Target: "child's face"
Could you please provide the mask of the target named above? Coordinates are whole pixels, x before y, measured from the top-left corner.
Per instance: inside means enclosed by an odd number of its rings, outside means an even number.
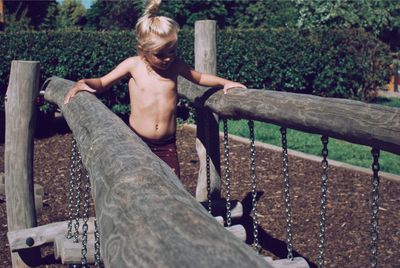
[[[170,67],[174,60],[175,60],[176,56],[177,43],[176,42],[174,43],[165,45],[158,50],[152,52],[146,53],[146,58],[149,63],[152,67],[157,69],[160,70],[166,70]]]

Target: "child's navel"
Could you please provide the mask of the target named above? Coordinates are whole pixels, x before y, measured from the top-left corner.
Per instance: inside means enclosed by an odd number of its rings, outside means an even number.
[[[159,125],[157,123],[155,126],[155,130],[158,130],[159,129]]]

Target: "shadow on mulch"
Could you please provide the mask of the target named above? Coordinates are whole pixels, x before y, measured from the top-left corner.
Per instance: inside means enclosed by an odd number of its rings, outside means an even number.
[[[287,258],[287,253],[288,253],[286,241],[282,241],[274,237],[266,231],[259,225],[257,229],[258,233],[258,241],[260,246],[263,251],[267,251],[271,253],[281,260]],[[244,199],[241,202],[243,206],[243,216],[240,220],[234,221],[234,224],[241,224],[245,228],[246,232],[246,243],[250,245],[254,243],[254,232],[253,219],[251,215],[252,209],[253,208],[252,193],[248,192]],[[311,268],[317,268],[318,266],[305,256],[294,250],[292,251],[293,257],[301,257],[305,259],[308,263]],[[264,193],[263,191],[258,191],[256,195],[256,201],[258,202]]]

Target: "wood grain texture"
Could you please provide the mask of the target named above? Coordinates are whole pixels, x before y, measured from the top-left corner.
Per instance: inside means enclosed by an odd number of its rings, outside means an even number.
[[[200,166],[198,176],[196,191],[196,198],[199,202],[208,201],[207,179],[206,158],[208,152],[210,159],[210,199],[217,200],[221,197],[220,159],[219,142],[218,115],[201,105],[196,106],[196,123],[197,127],[196,138],[196,150],[199,158]],[[210,20],[195,21],[195,52],[195,69],[202,72],[216,75],[217,66],[216,45],[216,21]]]
[[[33,61],[17,61],[13,60],[11,66],[10,77],[6,95],[5,107],[6,117],[5,152],[5,186],[8,230],[12,231],[36,226],[36,215],[34,201],[33,176],[33,138],[36,122],[36,111],[35,102],[39,89],[39,71],[40,67],[39,62]],[[12,259],[13,267],[27,267],[17,254],[12,253]]]
[[[144,142],[133,133],[127,125],[101,103],[94,95],[84,92],[77,94],[67,106],[63,104],[64,95],[74,82],[58,78],[52,78],[45,91],[45,98],[59,106],[73,133],[79,147],[84,165],[88,169],[92,186],[92,190],[99,227],[103,259],[106,267],[259,267],[267,267],[264,260],[251,249],[220,225],[185,189],[171,169],[151,152]]]
[[[8,232],[7,235],[11,251],[16,251],[33,247],[36,247],[52,243],[54,242],[56,237],[62,236],[66,236],[67,232],[68,221],[64,221],[60,222],[56,222],[41,226]],[[88,233],[94,233],[94,218],[90,217],[88,221]],[[33,238],[33,245],[29,246],[26,243],[27,238]],[[80,229],[80,233],[82,233],[83,220],[80,220],[79,223]]]
[[[374,104],[369,104],[358,101],[343,99],[321,97],[303,94],[251,89],[244,90],[240,89],[232,89],[225,95],[220,91],[198,87],[183,79],[179,79],[179,95],[186,98],[195,104],[204,103],[204,106],[223,117],[248,119],[260,121],[290,128],[306,132],[324,135],[358,144],[376,147],[389,152],[400,154],[400,109]]]

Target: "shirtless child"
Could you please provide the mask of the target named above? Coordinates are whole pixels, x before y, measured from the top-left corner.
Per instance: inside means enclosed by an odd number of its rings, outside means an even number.
[[[138,21],[136,25],[137,50],[138,55],[127,59],[122,62],[111,72],[100,78],[82,79],[73,86],[65,96],[64,104],[68,103],[79,91],[86,91],[100,94],[124,77],[129,76],[129,89],[131,113],[129,119],[130,126],[134,132],[144,140],[153,152],[168,164],[179,177],[180,172],[175,140],[176,128],[177,86],[177,79],[179,75],[196,84],[209,87],[222,86],[225,94],[229,88],[245,88],[244,85],[209,74],[201,73],[192,69],[182,60],[176,57],[179,26],[175,21],[167,17],[157,15],[162,0],[150,0],[147,5],[144,14]]]

